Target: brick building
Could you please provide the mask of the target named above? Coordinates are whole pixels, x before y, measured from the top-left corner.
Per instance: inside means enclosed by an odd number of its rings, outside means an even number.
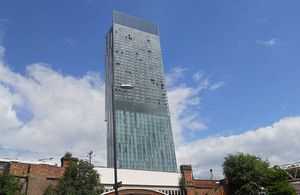
[[[203,195],[226,195],[227,193],[227,188],[226,181],[224,180],[204,180],[194,179],[192,175],[192,166],[190,165],[181,165],[180,168],[181,172],[185,178],[185,182],[187,195],[196,195],[194,194]]]
[[[15,176],[20,179],[20,180],[24,185],[23,189],[22,189],[21,193],[33,195],[41,195],[50,184],[56,186],[58,183],[59,178],[63,176],[69,160],[73,161],[77,161],[77,158],[70,158],[62,157],[61,160],[61,167],[45,164],[31,163],[19,161],[14,161],[2,160],[0,163],[0,172],[7,172]]]
[[[182,165],[180,168],[182,172],[167,172],[143,170],[123,169],[118,169],[119,180],[124,184],[119,189],[119,195],[126,194],[173,195],[196,195],[194,194],[203,195],[226,195],[226,185],[223,185],[223,180],[198,180],[193,178],[191,165]],[[2,170],[16,176],[24,185],[23,189],[21,193],[33,195],[41,195],[50,184],[56,186],[58,183],[59,178],[63,176],[69,160],[77,162],[78,158],[69,158],[63,157],[61,160],[61,167],[45,164],[16,161],[0,160],[0,174]],[[114,184],[113,168],[103,167],[95,167],[95,169],[100,175],[101,182],[104,186],[105,190],[103,195],[114,195],[113,183]],[[180,186],[179,181],[182,176],[184,177],[186,188],[186,192],[182,190],[182,186]]]

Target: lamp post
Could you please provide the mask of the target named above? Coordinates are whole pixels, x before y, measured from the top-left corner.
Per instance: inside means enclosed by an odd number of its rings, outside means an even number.
[[[114,94],[115,88],[114,84],[111,85],[112,95],[112,113],[113,131],[113,142],[114,160],[114,183],[115,195],[118,195],[118,187],[122,187],[118,185],[117,174],[117,156],[116,139],[116,127],[115,110],[115,102]],[[133,86],[129,84],[121,84],[120,87],[122,89],[133,89]]]

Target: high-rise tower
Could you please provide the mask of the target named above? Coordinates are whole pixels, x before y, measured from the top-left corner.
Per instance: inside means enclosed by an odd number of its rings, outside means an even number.
[[[157,24],[149,22],[115,11],[113,13],[113,24],[106,36],[105,45],[106,79],[106,109],[107,131],[107,159],[109,167],[113,167],[113,112],[115,110],[116,128],[117,164],[119,168],[140,169],[159,171],[177,171],[175,152],[167,96],[158,29]],[[134,87],[131,89],[124,89],[120,86],[126,84]],[[114,110],[112,104],[114,100]],[[113,94],[111,90],[115,90]]]

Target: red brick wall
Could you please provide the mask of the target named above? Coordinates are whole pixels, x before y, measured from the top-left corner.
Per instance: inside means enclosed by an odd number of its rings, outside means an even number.
[[[61,167],[57,167],[46,165],[29,164],[25,164],[11,163],[9,169],[9,173],[14,175],[18,177],[22,177],[22,181],[25,183],[22,193],[24,193],[32,195],[41,195],[50,184],[54,186],[58,185],[58,179],[64,175],[65,168]]]
[[[45,165],[27,164],[25,164],[11,163],[9,169],[9,173],[18,176],[27,176],[27,174],[30,174],[30,176],[36,175],[34,176],[40,176],[54,178],[59,178],[63,176],[64,172],[65,169],[61,167],[57,167]]]
[[[191,165],[181,165],[180,168],[183,175],[185,179],[186,183],[186,185],[187,195],[195,195],[197,191],[198,195],[202,195],[207,194],[213,190],[215,192],[219,189],[221,180],[194,180],[193,176],[192,175],[192,169]],[[216,195],[225,195],[227,194],[226,187],[222,186],[222,187],[218,192]]]
[[[195,186],[198,187],[213,187],[211,188],[215,187],[219,187],[219,185],[220,181],[218,180],[194,180]]]
[[[219,187],[219,183],[218,182],[220,181],[216,180],[194,180],[196,191],[197,191],[199,195],[207,194],[213,190],[215,193],[216,191]],[[214,194],[213,192],[212,194]],[[219,192],[218,194],[220,194]]]
[[[63,176],[64,172],[64,168],[60,167],[57,167],[45,165],[37,165],[34,164],[30,165],[30,175],[33,176],[40,176],[54,178],[59,178]]]
[[[56,186],[58,184],[58,180],[50,180],[46,178],[48,177],[40,176],[30,176],[30,180],[29,178],[28,183],[27,194],[30,195],[39,195],[43,194],[43,193],[50,184],[54,186]]]
[[[29,164],[23,164],[15,163],[11,163],[9,167],[9,173],[12,174],[16,176],[26,176],[28,171],[28,168]]]
[[[220,181],[222,185],[222,187],[221,188],[216,195],[226,195],[227,193],[227,186],[225,181],[223,180],[194,180],[195,188],[199,195],[206,194],[210,192],[214,189],[214,192],[216,192],[220,186]],[[212,194],[214,194],[213,192]]]

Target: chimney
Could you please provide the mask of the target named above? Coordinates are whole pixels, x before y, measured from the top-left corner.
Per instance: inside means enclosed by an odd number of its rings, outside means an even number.
[[[78,160],[78,158],[72,157],[62,157],[61,160],[61,167],[64,167],[65,168],[69,166],[69,163],[72,163],[77,164]]]
[[[192,173],[192,166],[190,165],[181,165],[180,168],[182,174],[185,180],[186,189],[187,195],[192,195],[196,194],[194,180]]]

